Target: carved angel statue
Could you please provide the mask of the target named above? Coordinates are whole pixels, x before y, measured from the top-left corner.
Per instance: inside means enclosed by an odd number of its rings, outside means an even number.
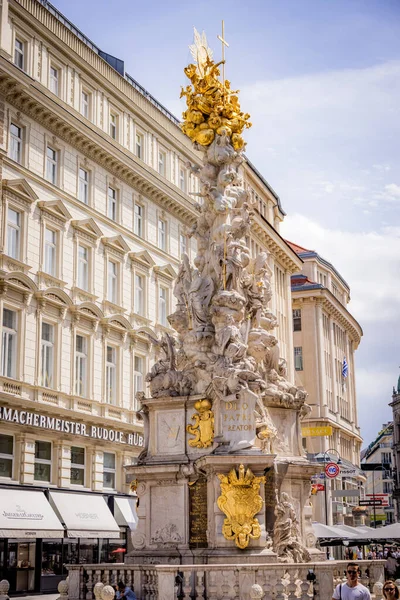
[[[275,511],[276,520],[274,526],[274,547],[275,551],[282,562],[292,562],[297,563],[310,561],[310,555],[308,551],[302,543],[300,527],[294,507],[288,494],[284,491],[278,497],[278,492],[276,489],[276,502]]]
[[[196,65],[197,72],[200,77],[204,77],[206,64],[210,61],[212,61],[213,51],[209,48],[205,32],[204,31],[200,34],[194,27],[194,43],[188,47],[194,60]]]
[[[168,333],[164,333],[160,340],[146,332],[146,334],[155,346],[156,350],[156,361],[146,376],[146,381],[150,383],[150,392],[152,397],[187,395],[191,392],[192,386],[192,382],[188,374],[183,371],[177,370],[176,361],[175,340]]]

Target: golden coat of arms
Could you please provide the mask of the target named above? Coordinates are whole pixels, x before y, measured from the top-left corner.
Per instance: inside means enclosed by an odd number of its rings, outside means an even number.
[[[195,402],[194,408],[199,412],[191,417],[195,421],[195,425],[187,425],[187,432],[195,436],[195,438],[188,441],[189,446],[199,448],[206,448],[212,445],[214,437],[214,412],[211,410],[212,406],[210,401],[206,399]]]
[[[259,522],[255,516],[261,509],[263,505],[263,500],[259,493],[261,483],[265,483],[265,477],[256,477],[249,468],[245,472],[245,466],[240,464],[237,475],[235,467],[230,471],[228,475],[218,474],[221,484],[221,495],[218,499],[217,503],[219,508],[226,516],[223,526],[222,532],[225,538],[229,540],[235,540],[235,544],[241,549],[245,549],[248,546],[250,539],[259,539],[261,535],[261,530]]]

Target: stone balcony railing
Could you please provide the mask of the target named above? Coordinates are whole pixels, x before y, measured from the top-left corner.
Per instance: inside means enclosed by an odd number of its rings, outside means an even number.
[[[69,600],[94,600],[94,585],[99,582],[114,586],[121,580],[134,589],[138,600],[250,600],[251,585],[258,583],[264,591],[264,600],[331,600],[335,585],[345,581],[345,571],[348,561],[326,561],[326,562],[295,564],[250,564],[234,565],[230,564],[198,565],[156,565],[102,564],[68,565],[69,577]],[[361,582],[371,590],[372,598],[382,599],[382,585],[384,578],[383,559],[373,561],[357,561],[361,569]]]

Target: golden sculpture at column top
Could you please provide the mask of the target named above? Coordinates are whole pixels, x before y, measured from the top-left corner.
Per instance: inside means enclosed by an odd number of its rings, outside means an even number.
[[[192,141],[202,146],[209,146],[217,134],[229,137],[232,146],[237,150],[244,148],[245,143],[242,136],[243,129],[251,127],[249,120],[250,114],[241,112],[238,94],[239,90],[232,90],[229,80],[220,79],[220,65],[225,63],[224,59],[217,64],[213,59],[213,54],[207,43],[205,33],[199,34],[194,28],[194,44],[189,47],[195,63],[188,64],[184,71],[192,84],[182,89],[180,97],[186,97],[187,110],[183,114],[182,130]]]
[[[256,477],[249,468],[245,472],[245,468],[242,463],[238,469],[238,475],[235,468],[230,471],[228,475],[220,474],[217,475],[221,482],[221,496],[217,499],[217,504],[220,510],[225,513],[226,517],[223,525],[222,532],[226,540],[235,540],[235,544],[241,549],[245,549],[248,546],[250,539],[259,539],[261,535],[261,530],[259,522],[255,516],[261,509],[263,505],[263,500],[259,493],[261,483],[265,483],[265,477]]]
[[[204,399],[195,403],[194,407],[198,412],[191,417],[195,422],[194,426],[189,424],[186,428],[187,432],[195,436],[195,438],[188,441],[189,446],[199,448],[205,448],[209,447],[213,444],[214,436],[214,412],[211,410],[212,406],[210,400]]]

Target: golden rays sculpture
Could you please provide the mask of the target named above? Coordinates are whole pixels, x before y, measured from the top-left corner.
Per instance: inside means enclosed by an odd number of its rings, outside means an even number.
[[[180,97],[186,97],[187,110],[183,114],[182,131],[193,141],[202,146],[209,146],[217,134],[227,136],[235,150],[241,150],[245,145],[242,135],[243,129],[251,127],[249,120],[250,115],[241,111],[238,94],[239,90],[231,90],[230,80],[219,79],[221,74],[219,67],[225,64],[225,60],[215,63],[212,52],[208,45],[204,31],[201,35],[194,28],[194,44],[189,47],[195,63],[190,64],[183,70],[192,84],[182,89]],[[227,44],[222,36],[223,47]]]
[[[206,399],[195,402],[194,407],[198,412],[191,417],[195,421],[194,425],[187,425],[187,432],[195,436],[195,438],[188,441],[189,446],[197,448],[205,448],[209,447],[213,444],[214,436],[214,412],[211,410],[212,406],[210,401]]]
[[[220,474],[217,475],[221,483],[221,494],[217,502],[219,509],[226,515],[222,530],[225,539],[230,540],[234,540],[237,547],[244,549],[248,546],[250,539],[259,539],[261,535],[261,530],[259,522],[255,516],[261,509],[263,505],[263,500],[259,493],[261,483],[265,483],[265,477],[256,477],[249,468],[245,472],[245,468],[242,463],[238,469],[238,474],[234,468],[230,471],[228,475]]]

